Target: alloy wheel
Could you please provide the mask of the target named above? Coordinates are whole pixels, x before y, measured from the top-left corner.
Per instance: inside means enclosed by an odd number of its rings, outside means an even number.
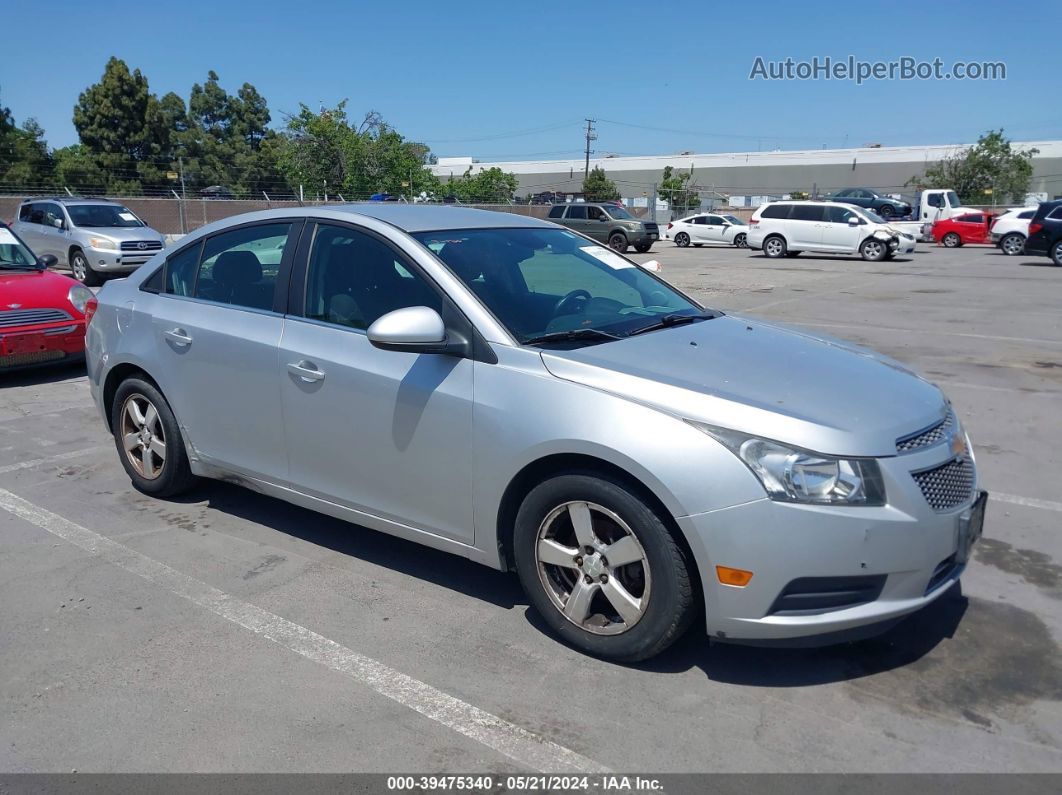
[[[629,526],[615,513],[596,503],[575,501],[561,504],[549,512],[539,527],[535,550],[536,566],[540,581],[553,606],[570,622],[592,634],[615,635],[628,631],[644,616],[649,603],[651,583],[649,562],[645,551]]]
[[[1005,253],[1012,256],[1022,253],[1024,245],[1024,240],[1019,234],[1005,236],[1002,242],[1002,248]]]
[[[121,412],[121,436],[126,456],[136,472],[146,479],[153,480],[160,476],[164,467],[166,458],[166,446],[165,433],[156,407],[144,396],[135,392],[126,399]]]
[[[874,239],[869,239],[863,245],[863,255],[867,260],[876,261],[884,257],[886,252],[885,245],[881,242]]]
[[[76,253],[71,258],[70,263],[72,272],[75,279],[81,282],[85,281],[87,276],[88,268],[87,262],[81,253]]]
[[[764,244],[764,250],[768,257],[778,257],[782,256],[785,250],[783,242],[777,238],[769,238]]]
[[[690,244],[690,239],[688,234],[682,232],[675,236],[675,242],[677,246],[682,247],[688,247]]]
[[[961,241],[958,235],[954,233],[950,233],[945,235],[942,241],[945,247],[957,247]]]
[[[746,234],[742,233],[736,236],[734,240],[734,245],[739,248],[747,248],[747,239]]]

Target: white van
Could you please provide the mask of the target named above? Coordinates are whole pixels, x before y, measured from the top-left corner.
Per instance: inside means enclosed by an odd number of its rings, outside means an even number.
[[[823,253],[859,255],[870,261],[880,261],[896,254],[913,252],[916,244],[915,236],[882,221],[878,216],[860,207],[836,202],[812,201],[780,201],[766,204],[757,209],[750,220],[747,241],[749,248],[763,251],[768,258],[793,257],[804,251]]]

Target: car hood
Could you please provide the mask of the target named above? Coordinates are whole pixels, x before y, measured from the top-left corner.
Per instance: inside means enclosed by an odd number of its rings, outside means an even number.
[[[714,319],[569,351],[543,351],[544,366],[554,376],[643,403],[680,417],[758,435],[825,454],[860,456],[896,455],[896,439],[927,427],[945,416],[947,400],[938,388],[890,358],[835,339],[728,314]]]
[[[75,316],[81,316],[70,304],[67,297],[70,288],[79,284],[73,279],[51,271],[16,271],[0,268],[0,312],[13,309],[57,308],[70,312]],[[21,305],[16,307],[11,304]]]

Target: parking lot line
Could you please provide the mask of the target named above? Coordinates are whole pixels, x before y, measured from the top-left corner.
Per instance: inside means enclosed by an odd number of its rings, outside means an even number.
[[[1062,512],[1062,503],[1046,500],[1022,497],[1021,496],[1002,493],[990,493],[990,499],[1001,502],[1009,503],[1023,506],[1058,512]]]
[[[810,320],[787,320],[786,322],[794,325],[818,328],[869,329],[899,333],[912,333],[922,335],[926,334],[925,329],[912,329],[864,324],[842,324],[817,322]],[[964,332],[932,331],[935,335],[977,339],[1008,342],[1019,342],[1053,346],[1062,346],[1062,340],[1057,340],[991,335]]]
[[[87,448],[54,455],[46,458],[35,459],[14,464],[0,466],[0,474],[3,474],[18,470],[27,469],[46,464],[79,457],[86,455],[104,452],[113,448],[109,446],[94,446],[96,447]]]
[[[233,596],[32,503],[7,490],[0,489],[0,508],[118,567],[130,572],[227,620],[266,638],[304,657],[345,675],[370,689],[508,757],[524,767],[543,772],[608,773],[608,768],[589,758],[531,732],[327,638],[309,629]]]

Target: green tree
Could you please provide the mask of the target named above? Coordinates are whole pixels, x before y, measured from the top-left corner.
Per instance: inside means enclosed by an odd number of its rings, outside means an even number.
[[[0,104],[0,185],[11,187],[23,187],[39,190],[52,184],[52,162],[44,136],[44,131],[34,119],[27,119],[21,126],[17,125],[9,109]]]
[[[1036,149],[1018,150],[1013,148],[1009,139],[1005,138],[1002,128],[981,135],[976,144],[945,158],[926,169],[924,175],[912,177],[907,183],[920,190],[933,187],[954,189],[964,203],[980,204],[989,203],[998,204],[1024,201],[1032,174],[1031,158],[1040,151]]]
[[[82,144],[76,144],[53,151],[55,182],[58,188],[68,187],[73,191],[88,195],[97,195],[106,193],[109,188],[108,175],[100,165],[97,157]]]
[[[620,198],[620,194],[615,184],[607,178],[605,171],[599,166],[595,166],[583,181],[582,190],[587,201],[605,201],[616,200]]]
[[[501,203],[511,201],[518,185],[518,180],[514,173],[507,173],[496,167],[481,170],[473,175],[471,165],[461,177],[451,179],[442,185],[442,190],[445,195],[452,195],[465,203]]]
[[[659,199],[668,202],[672,210],[677,213],[684,214],[700,207],[701,201],[695,186],[689,185],[690,174],[686,172],[675,173],[673,166],[665,166],[658,189]]]

